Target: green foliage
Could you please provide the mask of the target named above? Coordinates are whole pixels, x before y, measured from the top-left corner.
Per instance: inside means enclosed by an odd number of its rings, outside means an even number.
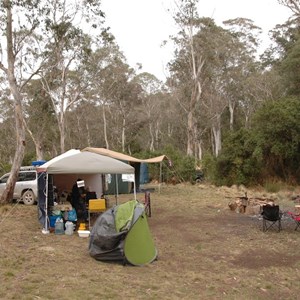
[[[189,156],[185,155],[180,151],[174,148],[174,147],[170,145],[165,147],[164,152],[168,157],[171,161],[171,165],[169,169],[168,170],[168,174],[167,181],[170,182],[175,183],[182,182],[186,181],[193,182],[195,175],[195,166],[196,162],[194,157]]]
[[[253,136],[254,134],[256,144],[255,153],[259,153],[264,164],[265,173],[270,176],[279,178],[285,181],[291,181],[295,180],[299,182],[300,178],[300,172],[299,168],[300,158],[300,103],[299,99],[295,98],[286,98],[279,101],[273,102],[267,102],[255,115],[254,119]]]
[[[294,44],[292,48],[287,51],[287,54],[284,60],[282,61],[281,65],[281,69],[283,72],[283,77],[290,94],[295,95],[300,95],[300,74],[299,70],[300,64],[300,39],[298,35],[298,39]]]
[[[22,166],[31,166],[31,163],[36,160],[36,153],[34,152],[26,152],[23,159]]]
[[[204,173],[205,179],[212,182],[215,182],[215,178],[217,178],[218,177],[216,169],[216,158],[212,154],[206,153],[203,158],[201,162],[202,166],[202,169]]]
[[[9,172],[10,172],[11,168],[11,164],[5,163],[6,164],[1,164],[0,169],[0,176],[1,176]]]
[[[253,128],[248,130],[242,129],[235,132],[230,132],[224,140],[221,154],[215,159],[208,156],[204,159],[203,163],[207,177],[213,182],[218,185],[224,185],[241,184],[248,185],[275,182],[285,182],[296,183],[300,182],[300,122],[300,103],[299,99],[293,98],[287,98],[273,102],[267,102],[258,110],[253,119]]]
[[[155,151],[157,152],[145,151],[134,155],[135,157],[144,158],[148,158],[162,155],[166,155],[170,161],[164,161],[163,165],[162,174],[162,180],[165,182],[170,183],[189,182],[193,182],[195,178],[195,167],[197,162],[194,157],[189,156],[185,155],[180,151],[176,149],[173,146],[169,145],[164,148],[164,151]],[[149,172],[152,180],[159,180],[160,168],[159,164],[149,164]]]
[[[260,162],[253,154],[255,144],[252,139],[251,132],[245,129],[241,129],[235,132],[230,132],[223,142],[223,148],[221,154],[214,160],[208,157],[204,160],[205,167],[206,173],[208,173],[212,182],[218,185],[225,185],[229,186],[235,184],[240,184],[249,185],[257,183],[261,168]],[[208,166],[210,162],[212,166]]]

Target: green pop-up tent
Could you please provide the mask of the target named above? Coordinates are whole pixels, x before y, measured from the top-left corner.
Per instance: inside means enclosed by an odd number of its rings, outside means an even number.
[[[118,260],[124,263],[129,263],[133,265],[143,265],[151,262],[157,258],[157,252],[150,231],[144,209],[144,205],[136,200],[132,200],[114,207],[108,210],[98,217],[91,231],[89,246],[89,252],[91,256],[100,261],[114,261]]]

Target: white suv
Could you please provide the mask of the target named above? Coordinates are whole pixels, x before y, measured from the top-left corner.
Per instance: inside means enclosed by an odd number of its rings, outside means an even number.
[[[36,202],[37,196],[37,176],[35,167],[21,167],[18,176],[15,186],[14,190],[13,199],[19,201],[23,202],[26,205],[32,205]],[[9,173],[7,173],[0,178],[0,196],[1,196],[6,186],[6,183],[8,179],[9,175]]]

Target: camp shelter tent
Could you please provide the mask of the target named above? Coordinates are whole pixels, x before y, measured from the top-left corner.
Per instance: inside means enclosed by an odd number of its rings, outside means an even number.
[[[69,191],[78,177],[86,181],[86,186],[90,186],[94,189],[97,189],[97,185],[101,185],[101,174],[134,174],[134,168],[127,164],[113,158],[89,152],[81,152],[80,150],[72,149],[54,158],[37,168],[38,178],[38,198],[39,218],[45,229],[47,232],[48,226],[48,213],[49,207],[52,203],[48,202],[52,200],[50,196],[49,189],[54,185],[58,186],[58,180],[69,186]]]
[[[129,263],[133,265],[143,265],[151,262],[157,258],[157,252],[149,228],[144,209],[144,205],[135,200],[133,200],[113,207],[98,217],[91,231],[89,246],[89,252],[91,256],[97,260],[104,261],[123,261],[123,263]]]
[[[135,185],[137,190],[139,189],[140,183],[140,174],[141,166],[140,168],[141,163],[159,163],[160,165],[160,178],[159,182],[161,185],[162,179],[162,162],[165,160],[169,160],[167,156],[163,155],[147,159],[140,159],[121,153],[104,148],[99,148],[87,147],[82,150],[82,151],[86,151],[103,155],[120,160],[126,162],[127,162],[132,165],[135,169]]]

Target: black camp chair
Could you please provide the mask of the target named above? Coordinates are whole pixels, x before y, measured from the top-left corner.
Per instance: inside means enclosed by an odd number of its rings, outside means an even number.
[[[273,228],[278,230],[279,233],[282,228],[281,225],[281,221],[282,213],[281,213],[278,205],[264,205],[262,209],[263,209],[262,214],[261,212],[263,219],[263,231],[265,232],[270,229]]]

